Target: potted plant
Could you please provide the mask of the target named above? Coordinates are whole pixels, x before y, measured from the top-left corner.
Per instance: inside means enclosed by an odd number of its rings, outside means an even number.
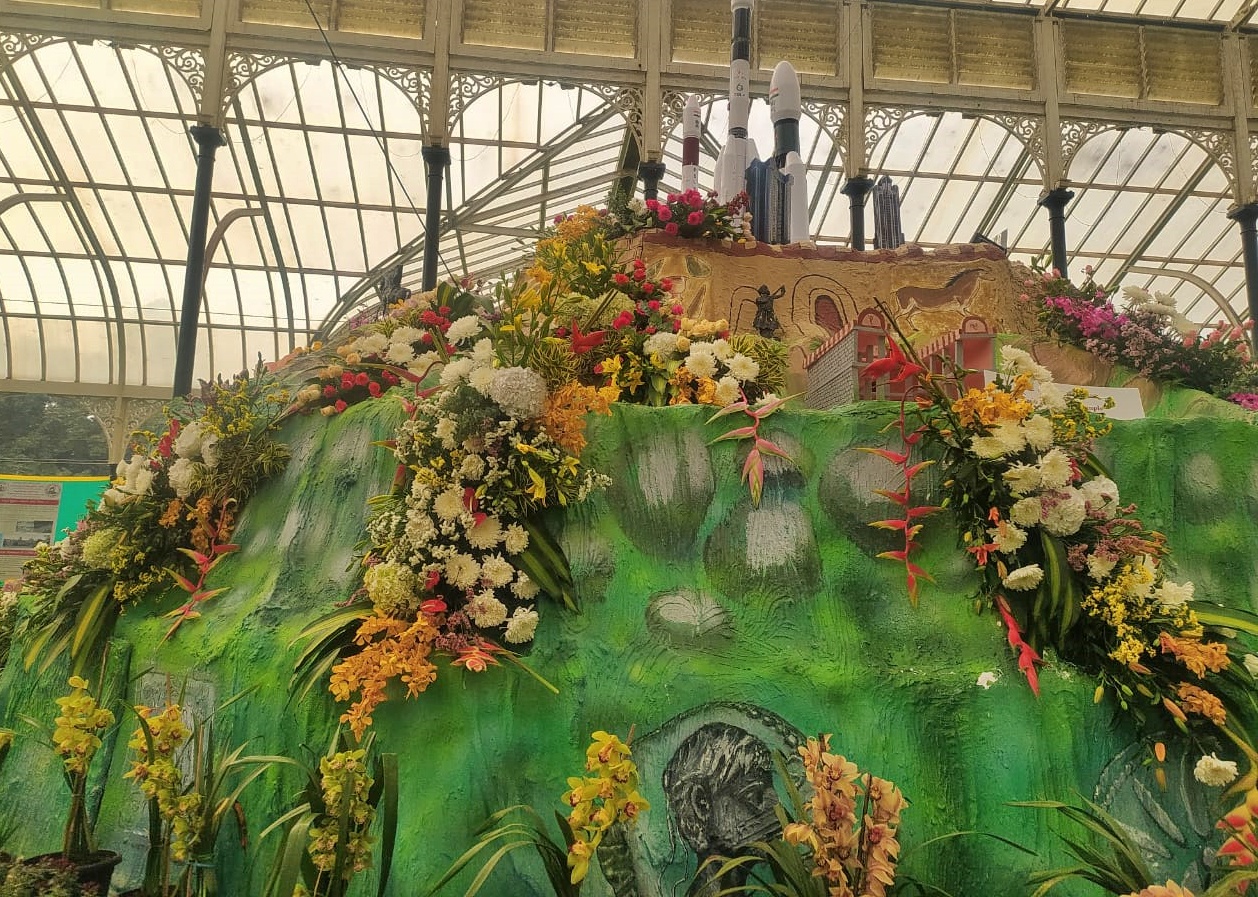
[[[106,893],[95,884],[79,882],[76,866],[54,854],[45,857],[36,862],[10,862],[0,863],[0,897],[105,897]]]
[[[214,853],[224,819],[233,812],[243,791],[281,757],[243,756],[246,744],[220,755],[214,742],[213,717],[244,695],[240,693],[227,701],[203,719],[194,718],[191,727],[184,723],[181,705],[169,702],[159,713],[143,705],[132,708],[140,722],[128,745],[136,753],[126,777],[134,780],[149,800],[149,847],[142,886],[127,893],[128,897],[214,897],[218,892]],[[186,780],[179,760],[188,760],[192,776]]]
[[[70,693],[55,700],[61,711],[51,732],[41,722],[28,718],[24,720],[48,736],[54,750],[62,759],[64,776],[71,795],[59,858],[74,866],[80,882],[95,885],[101,894],[107,894],[113,870],[122,859],[117,852],[98,850],[94,840],[94,822],[89,811],[87,797],[87,783],[90,764],[102,743],[101,735],[115,723],[115,715],[102,705],[91,692],[88,681],[78,676],[71,676],[68,681]],[[39,864],[54,854],[31,858],[30,863]]]
[[[372,756],[373,735],[369,734],[362,742],[350,743],[339,729],[317,767],[288,760],[305,772],[304,802],[268,827],[261,837],[265,838],[271,831],[286,830],[269,882],[268,895],[289,897],[297,892],[311,897],[344,897],[355,874],[368,868],[372,861],[372,840],[369,831],[378,813],[382,824],[380,872],[377,894],[383,895],[389,879],[398,820],[398,755],[389,753]]]

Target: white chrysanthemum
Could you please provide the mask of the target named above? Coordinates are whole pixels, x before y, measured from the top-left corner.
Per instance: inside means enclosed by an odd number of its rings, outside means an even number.
[[[492,515],[487,515],[482,521],[471,528],[467,533],[467,540],[474,547],[480,549],[487,549],[494,548],[503,538],[502,528],[498,518]]]
[[[154,472],[146,466],[137,471],[133,479],[129,480],[127,486],[129,491],[138,496],[148,495],[151,490],[155,476]]]
[[[728,341],[724,338],[711,341],[712,352],[719,361],[723,362],[727,362],[735,355],[735,351]]]
[[[730,375],[742,382],[754,381],[760,372],[759,364],[751,358],[741,354],[735,354],[726,362]]]
[[[542,412],[547,394],[545,382],[541,376],[531,369],[520,367],[511,367],[495,370],[488,396],[513,417],[520,419],[537,418]]]
[[[1065,391],[1055,383],[1046,382],[1038,385],[1036,391],[1036,396],[1040,405],[1051,412],[1063,412],[1067,406]]]
[[[1247,672],[1253,677],[1258,679],[1258,656],[1251,653],[1244,655],[1243,663]]]
[[[133,500],[135,496],[127,494],[116,488],[111,487],[104,492],[98,509],[103,510],[109,507],[118,507],[127,503]]]
[[[504,548],[510,554],[517,554],[525,550],[529,543],[529,539],[528,532],[520,524],[511,524],[504,530]]]
[[[447,363],[441,372],[440,381],[443,386],[450,387],[456,385],[469,375],[473,366],[471,359],[467,358],[458,358]]]
[[[486,466],[484,459],[479,454],[468,454],[464,456],[459,468],[459,475],[461,479],[478,480],[485,474]]]
[[[407,516],[407,523],[405,529],[405,534],[409,542],[415,546],[427,545],[437,534],[437,529],[435,523],[429,515],[413,509]]]
[[[539,619],[537,612],[530,606],[529,608],[517,608],[507,622],[505,638],[509,643],[516,644],[527,642],[533,639]]]
[[[1020,496],[1026,495],[1038,489],[1041,484],[1041,476],[1038,466],[1029,465],[1022,463],[1017,463],[1012,465],[1003,473],[1003,477],[1013,493]]]
[[[971,441],[971,449],[979,458],[988,459],[1000,458],[1021,451],[1025,446],[1025,438],[1015,423],[1002,423],[993,427],[990,435],[973,437]]]
[[[1039,525],[1041,521],[1042,505],[1039,498],[1029,497],[1015,502],[1010,509],[1009,516],[1014,523],[1026,527]]]
[[[539,594],[540,588],[524,573],[520,572],[515,583],[512,586],[513,593],[522,600],[530,600],[534,598]]]
[[[714,378],[717,372],[717,361],[711,353],[697,353],[692,351],[685,360],[684,365],[686,369],[696,377]]]
[[[1144,554],[1141,558],[1137,570],[1143,575],[1131,577],[1127,585],[1125,592],[1127,596],[1133,599],[1142,600],[1151,596],[1156,575],[1156,564],[1150,556]]]
[[[719,380],[714,394],[714,398],[718,404],[723,406],[731,404],[741,398],[741,388],[739,383],[733,376],[726,376]]]
[[[1111,574],[1116,563],[1116,558],[1093,554],[1087,557],[1087,567],[1089,576],[1096,581],[1101,581],[1107,578]]]
[[[437,422],[434,428],[434,435],[442,441],[444,447],[451,450],[454,446],[454,437],[457,427],[455,419],[447,417],[442,417]]]
[[[1050,418],[1042,415],[1033,415],[1022,423],[1023,434],[1028,445],[1038,452],[1043,452],[1052,447],[1054,440],[1053,426]]]
[[[479,367],[492,366],[495,360],[494,348],[492,339],[486,337],[479,340],[474,344],[471,357],[475,366]]]
[[[985,689],[989,689],[993,685],[999,680],[999,673],[996,671],[986,671],[980,673],[976,681],[976,685]]]
[[[194,421],[181,429],[174,442],[173,447],[174,453],[181,457],[200,457],[200,446],[204,433],[201,423]],[[121,468],[118,473],[121,475]]]
[[[468,314],[452,322],[445,335],[448,342],[458,344],[463,342],[479,334],[482,329],[482,322],[476,314]]]
[[[195,481],[206,470],[205,465],[185,457],[180,457],[172,464],[168,471],[168,479],[177,496],[181,498],[187,498],[191,493]]]
[[[397,328],[390,334],[388,338],[390,342],[395,343],[401,342],[411,344],[420,342],[425,331],[414,327],[404,325]]]
[[[494,587],[502,587],[510,584],[515,577],[516,570],[502,555],[494,554],[484,559],[481,566],[481,575],[483,580]]]
[[[452,521],[459,518],[465,509],[463,498],[463,490],[456,485],[448,487],[438,494],[433,503],[433,509],[439,518],[446,521]]]
[[[482,592],[466,605],[466,612],[475,624],[483,628],[498,626],[506,620],[507,614],[507,606],[493,594],[490,589]]]
[[[658,332],[647,337],[644,343],[644,354],[648,356],[655,354],[666,359],[678,350],[678,336],[670,331],[666,332]]]
[[[1030,374],[1036,383],[1052,382],[1052,374],[1047,368],[1035,361],[1033,357],[1025,351],[1014,347],[1006,347],[1001,349],[1001,371],[1014,377],[1023,374]]]
[[[414,350],[410,343],[402,342],[394,342],[389,344],[385,353],[384,357],[386,361],[392,364],[404,366],[408,366],[414,361],[415,357]]]
[[[1037,563],[1018,568],[1010,572],[1003,578],[1002,583],[1011,590],[1022,591],[1033,589],[1037,587],[1043,578],[1043,571]]]
[[[1025,530],[1011,523],[1006,523],[1002,526],[990,528],[988,532],[989,539],[995,544],[1000,552],[1008,554],[1014,552],[1024,546],[1028,535]]]
[[[200,450],[202,459],[207,466],[212,469],[218,466],[219,460],[218,447],[220,440],[219,435],[214,433],[207,433],[201,441]]]
[[[1222,760],[1213,753],[1200,758],[1194,768],[1194,777],[1200,782],[1210,787],[1223,787],[1235,780],[1238,774],[1237,762]]]
[[[410,366],[412,370],[424,371],[435,365],[442,364],[441,356],[434,350],[429,350],[417,356]]]
[[[1117,512],[1119,495],[1117,485],[1107,477],[1099,476],[1086,481],[1079,487],[1090,512],[1101,514],[1107,519],[1114,517]]]
[[[1143,288],[1135,286],[1128,286],[1123,288],[1123,294],[1127,301],[1127,304],[1133,307],[1152,301],[1153,297],[1149,292]]]
[[[391,338],[379,332],[374,332],[357,340],[352,346],[352,350],[364,356],[377,355],[383,352],[388,348]]]
[[[1167,611],[1174,611],[1194,599],[1194,586],[1191,582],[1179,584],[1169,580],[1165,580],[1154,592],[1154,596],[1162,608]]]
[[[1068,456],[1058,448],[1054,448],[1041,457],[1039,464],[1042,487],[1048,489],[1060,489],[1070,483],[1074,477],[1074,469]]]
[[[396,618],[404,618],[414,611],[416,579],[413,571],[408,567],[392,562],[387,562],[369,567],[364,576],[364,584],[376,610],[384,616]]]
[[[488,397],[494,380],[495,369],[491,366],[475,367],[471,372],[468,378],[468,382],[470,386],[482,395]]]
[[[444,576],[445,580],[458,588],[467,589],[474,587],[480,580],[480,566],[470,555],[463,553],[454,553],[445,560]]]
[[[1042,514],[1042,524],[1045,530],[1054,535],[1065,536],[1077,533],[1086,518],[1086,504],[1077,490],[1070,486],[1067,489],[1053,493],[1057,501]]]

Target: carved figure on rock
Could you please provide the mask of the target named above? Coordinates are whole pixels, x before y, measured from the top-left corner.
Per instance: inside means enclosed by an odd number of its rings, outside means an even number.
[[[773,783],[773,760],[764,741],[742,728],[717,721],[703,725],[680,744],[663,773],[663,788],[682,839],[696,855],[700,872],[687,894],[691,897],[705,897],[745,883],[748,871],[742,867],[718,879],[715,874],[720,864],[703,865],[711,857],[735,857],[751,842],[773,838],[781,832],[775,809],[779,802]]]
[[[775,291],[771,293],[767,285],[761,285],[754,300],[757,309],[752,327],[760,336],[773,339],[780,338],[782,331],[782,326],[774,311],[774,302],[786,294],[785,286],[781,286]]]

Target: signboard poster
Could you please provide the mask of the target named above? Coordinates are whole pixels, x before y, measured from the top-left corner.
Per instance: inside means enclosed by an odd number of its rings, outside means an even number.
[[[20,575],[22,564],[35,554],[35,546],[40,542],[56,542],[56,523],[62,496],[62,484],[58,482],[40,481],[0,480],[0,581]]]
[[[35,554],[35,546],[41,542],[53,543],[63,536],[66,529],[73,528],[84,511],[85,503],[97,497],[109,485],[108,477],[43,478],[24,476],[0,476],[0,583],[20,576],[22,565]]]

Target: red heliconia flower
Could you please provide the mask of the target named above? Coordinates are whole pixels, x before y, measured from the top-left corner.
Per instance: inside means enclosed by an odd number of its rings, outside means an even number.
[[[1023,640],[1019,628],[1006,600],[1003,595],[997,595],[996,600],[997,608],[1006,626],[1009,645],[1018,652],[1018,666],[1023,672],[1033,693],[1038,697],[1040,693],[1036,663],[1042,663],[1042,659],[1034,649]]]
[[[927,372],[925,368],[909,360],[896,340],[888,338],[887,343],[887,355],[868,364],[862,371],[862,376],[871,379],[875,379],[887,374],[891,375],[890,382],[899,383]]]
[[[572,322],[571,343],[572,352],[578,355],[584,354],[603,344],[605,337],[605,332],[600,330],[582,334],[575,318]]]

